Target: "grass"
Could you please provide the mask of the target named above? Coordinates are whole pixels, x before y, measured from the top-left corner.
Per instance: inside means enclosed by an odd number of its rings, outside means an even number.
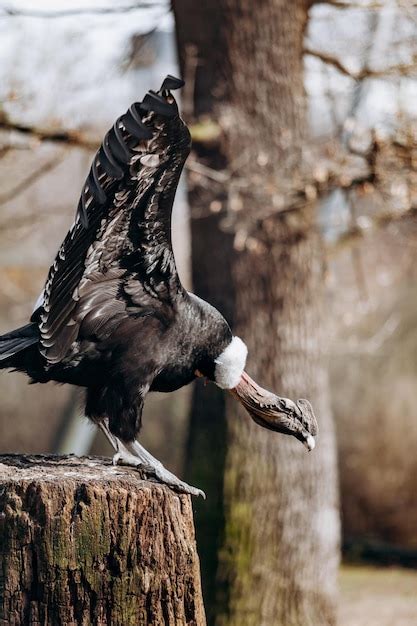
[[[368,566],[343,565],[340,572],[339,619],[339,626],[417,626],[417,570],[394,568],[376,568]]]

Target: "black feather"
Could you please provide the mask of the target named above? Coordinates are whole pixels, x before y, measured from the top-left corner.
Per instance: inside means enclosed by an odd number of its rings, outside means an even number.
[[[182,86],[182,80],[167,75],[159,92],[149,92],[142,103],[135,103],[113,125],[96,155],[82,190],[75,221],[59,250],[46,280],[42,304],[32,316],[33,323],[0,338],[0,367],[13,367],[25,372],[37,383],[52,380],[88,388],[87,414],[94,417],[108,416],[111,431],[126,440],[134,437],[140,425],[143,400],[148,390],[170,391],[190,382],[195,376],[196,369],[210,373],[215,359],[231,340],[231,332],[223,317],[213,308],[185,291],[178,276],[171,244],[171,217],[174,198],[182,168],[190,150],[190,133],[179,115],[177,104],[168,90]]]

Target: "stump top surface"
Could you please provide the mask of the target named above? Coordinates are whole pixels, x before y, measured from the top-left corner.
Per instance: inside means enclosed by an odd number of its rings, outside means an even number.
[[[146,489],[166,490],[173,494],[172,490],[152,479],[144,479],[144,475],[137,469],[113,465],[110,459],[103,457],[77,457],[73,455],[33,455],[7,454],[0,456],[0,482],[13,482],[32,481],[48,483],[53,482],[73,481],[77,483],[105,483],[109,484],[116,483],[121,486],[137,490]]]
[[[109,459],[87,457],[13,454],[0,456],[0,575],[4,589],[0,596],[0,625],[37,624],[93,624],[101,626],[181,624],[191,626],[205,626],[205,620],[190,498],[152,480],[144,480],[142,474],[133,468],[113,466]]]

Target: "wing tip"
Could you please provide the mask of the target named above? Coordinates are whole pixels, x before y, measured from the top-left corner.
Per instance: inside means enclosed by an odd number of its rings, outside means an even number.
[[[167,90],[174,90],[182,88],[185,84],[185,82],[183,79],[175,77],[172,75],[168,74],[163,81],[161,86],[160,91]]]
[[[167,101],[166,92],[179,89],[185,85],[185,81],[170,74],[166,74],[159,91],[149,90],[142,102],[132,104],[128,111],[120,117],[106,135],[98,153],[99,163],[109,177],[119,181],[123,176],[123,169],[129,163],[130,149],[127,145],[118,125],[121,121],[126,131],[139,140],[150,140],[153,134],[151,129],[144,124],[139,112],[153,112],[164,117],[173,118],[178,114],[178,108],[174,99]],[[82,226],[86,231],[89,227],[89,218],[86,205],[88,200],[85,195],[86,191],[100,204],[104,204],[107,199],[107,193],[101,186],[95,158],[82,192],[77,212]]]

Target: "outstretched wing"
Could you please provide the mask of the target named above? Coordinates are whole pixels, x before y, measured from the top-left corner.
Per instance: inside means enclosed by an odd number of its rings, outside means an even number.
[[[95,333],[101,331],[111,319],[129,314],[146,315],[164,306],[165,314],[175,307],[175,299],[181,296],[183,289],[176,270],[171,241],[171,218],[172,206],[181,171],[190,149],[190,133],[179,116],[177,104],[170,91],[182,86],[183,82],[168,75],[158,92],[148,92],[142,103],[136,103],[115,122],[96,155],[81,195],[75,221],[60,248],[47,278],[40,307],[35,312],[33,318],[39,322],[42,352],[50,365],[64,359],[73,343],[78,338],[81,325]]]

